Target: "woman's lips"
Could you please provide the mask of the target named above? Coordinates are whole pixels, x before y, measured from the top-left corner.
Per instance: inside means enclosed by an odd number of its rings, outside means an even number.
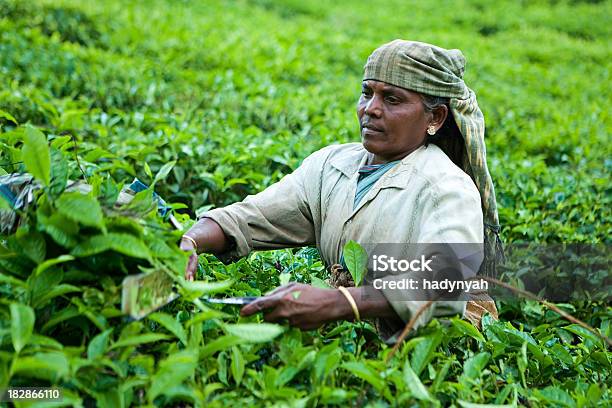
[[[367,135],[379,135],[383,133],[382,129],[371,127],[370,127],[367,126],[362,128],[362,133],[364,136]]]

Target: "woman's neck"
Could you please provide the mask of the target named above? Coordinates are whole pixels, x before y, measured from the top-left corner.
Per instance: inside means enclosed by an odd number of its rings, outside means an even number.
[[[401,153],[391,157],[382,157],[369,152],[368,153],[368,158],[366,162],[367,165],[375,165],[389,163],[389,162],[401,160],[420,148],[420,147],[424,145],[420,145],[413,148],[406,152]]]

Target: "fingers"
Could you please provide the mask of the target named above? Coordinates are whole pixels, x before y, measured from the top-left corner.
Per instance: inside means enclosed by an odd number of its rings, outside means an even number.
[[[307,285],[295,283],[290,284],[277,288],[265,296],[243,307],[240,313],[243,316],[249,316],[258,312],[264,311],[263,319],[268,322],[281,323],[288,322],[291,326],[296,327],[302,330],[313,330],[323,325],[326,321],[333,320],[328,317],[324,311],[325,307],[321,310],[321,305],[327,296],[320,297],[324,295],[319,289],[315,289]]]
[[[280,317],[280,313],[284,314],[283,309],[283,298],[300,286],[295,283],[290,283],[275,289],[259,299],[245,306],[241,310],[241,316],[249,316],[265,309],[270,309],[274,308],[273,312],[268,313],[263,317],[267,321],[273,321],[266,319],[271,318],[275,320],[286,317],[286,315]]]
[[[181,250],[191,252],[189,258],[186,269],[185,274],[185,279],[189,281],[195,280],[198,263],[198,261],[195,243],[192,239],[187,239],[185,235],[181,239],[179,246]]]
[[[303,285],[293,282],[277,288],[267,294],[265,298],[273,298],[277,299],[273,306],[265,307],[266,308],[274,307],[274,309],[264,314],[264,320],[270,322],[279,322],[285,319],[291,315],[291,300],[289,297],[292,293],[299,292],[299,288]]]
[[[274,311],[264,314],[264,320],[269,321],[278,321],[286,316],[280,314],[284,314],[282,304],[283,297],[292,292],[298,286],[295,282],[282,286],[281,286],[269,292],[263,297],[243,307],[240,312],[241,316],[249,316],[265,309],[269,309],[274,308]]]
[[[240,315],[244,316],[248,316],[257,312],[274,307],[270,312],[263,314],[264,321],[274,323],[283,323],[287,322],[290,326],[298,328],[302,330],[314,330],[323,325],[323,322],[315,321],[316,322],[311,321],[311,316],[305,315],[292,315],[287,312],[286,308],[281,305],[282,299],[275,299],[268,303],[264,302],[257,305],[253,305],[254,302],[242,308]]]
[[[265,296],[254,301],[243,307],[240,312],[241,316],[249,316],[263,310],[276,307],[281,299],[281,297],[277,295],[271,296]]]
[[[195,252],[193,252],[190,256],[187,265],[185,273],[185,279],[189,281],[191,281],[195,280],[198,264],[198,260],[197,256]]]
[[[267,313],[264,314],[264,320],[268,322],[279,323],[284,322],[291,315],[287,311],[285,305],[279,303],[279,305]]]

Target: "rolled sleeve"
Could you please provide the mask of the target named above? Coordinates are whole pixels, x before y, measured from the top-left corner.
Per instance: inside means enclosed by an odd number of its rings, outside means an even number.
[[[209,218],[217,222],[229,239],[234,242],[231,250],[221,255],[225,259],[233,259],[248,255],[251,251],[282,248],[309,245],[315,243],[315,228],[309,200],[316,183],[319,178],[320,166],[316,166],[321,155],[317,152],[305,159],[301,166],[292,173],[284,177],[278,182],[270,186],[258,194],[248,196],[242,201],[223,208],[214,209],[203,214],[201,218]]]

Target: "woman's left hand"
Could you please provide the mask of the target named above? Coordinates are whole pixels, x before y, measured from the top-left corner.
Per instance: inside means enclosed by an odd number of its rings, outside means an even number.
[[[341,319],[349,319],[352,315],[352,309],[339,290],[317,288],[309,285],[294,283],[290,283],[276,289],[265,296],[241,308],[241,316],[248,316],[264,310],[264,320],[271,322],[280,322],[286,319],[290,325],[305,330],[313,330],[323,325],[324,323]]]

